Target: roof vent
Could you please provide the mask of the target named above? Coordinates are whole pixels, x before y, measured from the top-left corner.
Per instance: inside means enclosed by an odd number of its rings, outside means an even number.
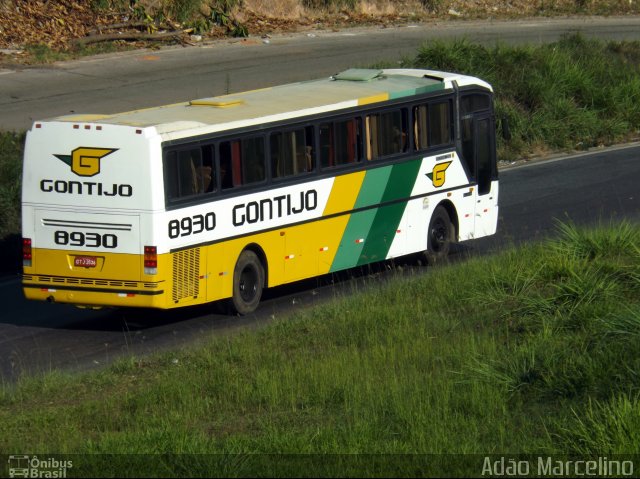
[[[224,108],[238,106],[244,104],[244,100],[239,98],[225,97],[208,97],[210,98],[205,98],[193,100],[189,101],[191,106],[207,106],[219,108]]]
[[[375,69],[359,69],[353,68],[344,71],[333,76],[333,80],[356,81],[369,81],[374,79],[382,75],[383,71]]]

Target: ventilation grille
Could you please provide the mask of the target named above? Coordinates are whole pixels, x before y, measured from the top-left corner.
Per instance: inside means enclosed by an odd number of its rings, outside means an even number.
[[[141,282],[129,281],[102,279],[80,278],[39,275],[23,275],[22,277],[24,281],[34,281],[38,283],[53,284],[76,285],[99,286],[103,286],[125,288],[138,288],[156,289],[159,287],[159,283],[155,282]]]
[[[172,298],[175,303],[185,298],[196,298],[199,293],[199,260],[200,252],[199,248],[195,248],[178,252],[173,254],[173,287]]]

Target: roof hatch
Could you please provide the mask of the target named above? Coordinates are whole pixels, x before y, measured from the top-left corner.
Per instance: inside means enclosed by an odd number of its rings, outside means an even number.
[[[382,75],[383,71],[375,69],[360,69],[352,68],[339,73],[333,76],[333,79],[337,80],[354,81],[369,81],[374,79]]]

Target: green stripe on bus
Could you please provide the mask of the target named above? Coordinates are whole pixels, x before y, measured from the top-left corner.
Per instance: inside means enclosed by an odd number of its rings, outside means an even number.
[[[437,84],[429,85],[407,90],[392,92],[389,93],[389,98],[390,100],[417,95],[440,90],[444,90],[444,83],[439,83]]]
[[[366,239],[376,216],[376,209],[370,209],[352,214],[346,227],[337,252],[330,269],[333,272],[352,267],[357,265]],[[392,166],[388,166],[367,171],[354,206],[355,210],[379,204],[383,198],[392,170]]]
[[[366,264],[371,262],[385,260],[395,237],[407,204],[406,199],[410,197],[421,163],[420,159],[394,165],[392,171],[381,199],[381,203],[391,203],[378,209],[368,234],[361,254],[358,260],[358,265]]]
[[[387,167],[378,168],[367,171],[362,185],[354,206],[354,209],[358,209],[378,204],[381,202],[388,183],[389,178],[392,172],[392,166],[385,166]]]

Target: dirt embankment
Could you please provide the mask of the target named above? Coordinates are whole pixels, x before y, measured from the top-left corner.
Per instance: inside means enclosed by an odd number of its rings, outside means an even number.
[[[337,0],[204,0],[190,3],[190,10],[178,9],[188,3],[169,0],[0,0],[0,49],[6,55],[37,45],[56,51],[71,51],[105,41],[129,46],[146,46],[155,42],[171,42],[194,43],[204,39],[231,36],[259,36],[321,28],[341,28],[360,25],[376,25],[385,26],[418,21],[490,18],[512,18],[526,16],[640,14],[640,0],[374,0],[359,0],[352,2]],[[344,7],[349,3],[354,4],[352,8]]]

